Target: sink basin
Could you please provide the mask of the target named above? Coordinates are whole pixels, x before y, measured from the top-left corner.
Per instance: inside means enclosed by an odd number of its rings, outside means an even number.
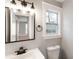
[[[36,48],[34,49],[29,50],[25,53],[20,55],[11,54],[13,55],[6,56],[5,59],[45,59],[43,55],[38,48]]]

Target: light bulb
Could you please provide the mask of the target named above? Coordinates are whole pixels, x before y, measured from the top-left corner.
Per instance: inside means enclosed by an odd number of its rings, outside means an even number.
[[[35,10],[34,9],[30,9],[30,13],[32,16],[35,12]]]
[[[26,14],[26,11],[24,10],[21,11],[23,12],[21,13]]]
[[[16,13],[18,11],[15,9],[13,9],[13,12]]]
[[[48,16],[48,12],[46,12],[46,16]]]

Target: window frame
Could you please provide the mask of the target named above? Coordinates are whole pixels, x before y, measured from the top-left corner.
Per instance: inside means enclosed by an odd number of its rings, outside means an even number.
[[[52,11],[48,11],[56,14],[57,14],[57,29],[58,27],[58,13]],[[50,19],[48,23],[50,24],[51,23]],[[49,32],[48,34],[50,34]],[[48,15],[48,17],[49,17],[49,16]],[[47,23],[46,24],[47,26]],[[47,28],[46,29],[47,31]],[[46,31],[46,33],[47,33],[47,32]],[[54,33],[53,32],[53,34],[54,34]]]
[[[43,17],[42,15],[43,28],[43,38],[47,39],[56,38],[61,38],[62,34],[61,36],[62,33],[61,30],[62,30],[61,26],[62,16],[62,8],[55,6],[45,2],[42,2],[42,13]],[[58,13],[58,26],[59,30],[58,28],[58,33],[49,33],[51,34],[47,33],[46,32],[46,24],[45,20],[46,16],[46,11],[48,11],[48,10],[53,12]]]

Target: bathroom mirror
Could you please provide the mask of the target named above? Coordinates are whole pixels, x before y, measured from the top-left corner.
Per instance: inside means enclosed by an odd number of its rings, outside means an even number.
[[[33,13],[32,15],[30,11],[26,11],[18,9],[14,9],[6,7],[5,10],[5,20],[6,30],[5,28],[6,33],[6,37],[5,40],[6,38],[5,42],[7,43],[18,42],[24,41],[31,40],[35,39],[35,16]]]

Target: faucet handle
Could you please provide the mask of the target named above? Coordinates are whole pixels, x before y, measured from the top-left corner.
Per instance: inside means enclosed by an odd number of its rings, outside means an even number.
[[[18,54],[17,55],[21,54],[26,53],[26,51],[27,49],[22,48],[24,47],[20,47],[18,51],[16,51],[14,52]]]

